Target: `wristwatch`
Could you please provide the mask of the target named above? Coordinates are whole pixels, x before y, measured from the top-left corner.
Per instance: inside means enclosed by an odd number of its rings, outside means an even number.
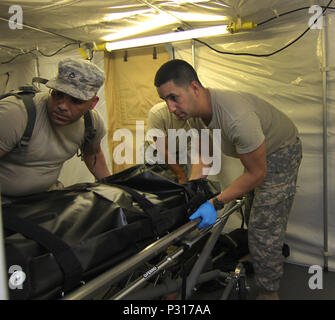
[[[220,201],[216,196],[213,200],[213,205],[216,211],[218,211],[224,208],[224,203]]]

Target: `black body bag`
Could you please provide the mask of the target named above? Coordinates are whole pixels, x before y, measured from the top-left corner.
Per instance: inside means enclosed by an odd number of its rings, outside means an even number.
[[[154,241],[189,221],[188,217],[199,205],[219,192],[217,185],[205,179],[195,180],[181,185],[160,176],[161,167],[157,166],[139,165],[106,178],[96,183],[77,184],[67,188],[18,198],[11,198],[3,206],[3,221],[5,232],[5,242],[6,260],[10,285],[9,294],[11,299],[59,299],[62,293],[66,293],[78,287],[82,281],[86,282],[138,252]],[[18,274],[13,273],[13,269],[23,271],[26,277],[23,283],[19,283]]]

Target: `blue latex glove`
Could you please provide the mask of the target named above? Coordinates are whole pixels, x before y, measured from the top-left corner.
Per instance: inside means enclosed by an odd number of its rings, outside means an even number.
[[[217,212],[211,203],[208,200],[200,206],[189,218],[191,220],[201,217],[202,219],[198,226],[199,229],[205,228],[215,223],[217,219]]]

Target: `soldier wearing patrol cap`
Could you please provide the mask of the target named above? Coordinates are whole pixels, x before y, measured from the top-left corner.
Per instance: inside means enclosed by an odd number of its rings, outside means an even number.
[[[56,184],[63,163],[74,156],[85,141],[85,127],[84,114],[90,113],[95,134],[85,145],[83,159],[87,167],[97,180],[110,175],[100,143],[106,132],[102,118],[94,108],[99,100],[97,93],[103,84],[105,79],[104,72],[94,64],[88,61],[68,58],[59,62],[58,75],[45,84],[51,89],[49,93],[37,93],[34,98],[34,102],[36,109],[36,118],[31,138],[27,147],[23,150],[16,148],[23,134],[27,124],[28,118],[27,112],[22,101],[13,96],[0,100],[0,182],[2,195],[9,196],[22,196],[53,189]]]

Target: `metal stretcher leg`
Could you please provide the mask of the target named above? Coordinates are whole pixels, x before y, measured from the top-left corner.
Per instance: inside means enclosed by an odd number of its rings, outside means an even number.
[[[213,230],[211,235],[207,241],[205,246],[202,251],[196,263],[187,279],[186,290],[186,294],[185,298],[188,299],[191,295],[192,291],[195,286],[197,279],[200,275],[219,237],[230,215],[242,206],[244,202],[243,200],[238,200],[232,205],[230,209],[228,209],[214,226]]]
[[[247,299],[247,290],[246,283],[245,270],[242,263],[239,263],[236,267],[234,272],[225,289],[220,300],[227,300],[229,297],[233,289],[236,288],[238,291],[239,299],[243,300]]]
[[[207,241],[196,263],[187,279],[186,288],[186,294],[185,299],[187,299],[191,296],[193,289],[195,286],[197,282],[197,280],[201,273],[203,269],[206,262],[207,262],[210,255],[224,226],[224,223],[222,223],[217,226],[213,230],[211,235]]]

